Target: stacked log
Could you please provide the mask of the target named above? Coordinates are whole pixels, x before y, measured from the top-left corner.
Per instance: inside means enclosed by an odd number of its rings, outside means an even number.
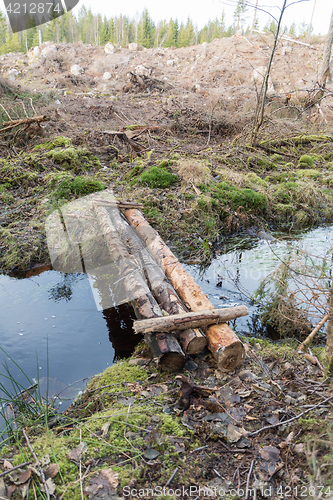
[[[128,225],[127,221],[123,219],[120,213],[117,209],[109,209],[110,216],[113,224],[130,253],[139,260],[145,272],[150,289],[162,310],[169,314],[187,313],[187,312],[176,292],[167,279],[162,271],[145,248],[142,241],[137,235],[131,226]],[[179,337],[183,350],[188,354],[195,354],[201,352],[207,344],[206,338],[200,330],[190,327],[184,329],[180,332]]]
[[[139,211],[135,209],[127,209],[124,214],[131,226],[135,228],[136,232],[140,236],[149,252],[160,266],[162,270],[168,278],[187,308],[191,311],[200,311],[214,309],[214,306],[193,279],[186,271],[175,256],[153,228],[147,222]],[[205,331],[208,342],[208,347],[214,355],[217,361],[219,370],[232,370],[241,365],[245,357],[245,350],[243,345],[236,335],[226,323],[208,326]]]
[[[163,315],[159,306],[142,277],[141,271],[134,259],[128,252],[113,224],[107,209],[103,206],[95,205],[94,208],[98,221],[109,249],[110,253],[118,271],[118,281],[124,289],[134,310],[135,314],[138,319],[147,318],[155,318]],[[185,363],[185,355],[178,343],[174,334],[169,332],[163,332],[155,335],[145,335],[145,340],[150,350],[152,355],[157,361],[159,366],[164,369],[175,372],[181,371]]]

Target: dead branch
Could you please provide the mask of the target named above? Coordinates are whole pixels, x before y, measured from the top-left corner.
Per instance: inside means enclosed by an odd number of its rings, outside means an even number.
[[[17,120],[12,120],[5,122],[3,122],[3,127],[4,128],[0,129],[0,134],[4,132],[20,126],[23,124],[25,129],[29,127],[34,123],[40,126],[40,123],[51,120],[50,119],[50,117],[46,115],[43,115],[39,116],[35,116],[30,118],[26,118]]]

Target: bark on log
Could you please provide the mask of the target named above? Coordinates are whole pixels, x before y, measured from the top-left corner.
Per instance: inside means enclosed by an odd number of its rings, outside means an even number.
[[[187,313],[187,310],[183,305],[176,292],[152,257],[144,247],[142,240],[137,235],[131,226],[129,226],[126,220],[123,220],[118,210],[109,210],[112,222],[131,253],[134,257],[138,258],[146,274],[150,289],[161,308],[169,314]],[[179,337],[183,350],[189,354],[195,354],[201,352],[207,344],[207,340],[201,331],[188,326],[184,331],[182,331]],[[160,333],[165,330],[159,330]]]
[[[27,129],[31,124],[37,123],[39,126],[41,122],[49,121],[50,119],[51,118],[46,115],[41,115],[43,116],[36,116],[29,118],[14,120],[3,122],[3,127],[4,128],[0,129],[0,133],[21,125],[25,125]]]
[[[138,319],[147,318],[154,318],[162,316],[162,312],[156,301],[152,295],[141,274],[140,270],[133,257],[128,252],[126,248],[113,225],[107,209],[95,204],[94,209],[98,219],[98,222],[102,228],[104,236],[119,273],[119,277],[131,303]],[[150,336],[144,337],[154,358],[157,358],[160,367],[174,372],[181,371],[185,363],[185,356],[175,337],[172,333],[165,332],[152,341]]]
[[[161,332],[179,330],[185,330],[190,327],[193,328],[203,327],[215,324],[225,323],[229,321],[248,314],[247,306],[237,306],[230,308],[216,309],[194,312],[183,313],[179,314],[144,320],[134,321],[134,330],[137,334]]]
[[[150,226],[141,213],[137,210],[125,210],[126,218],[135,229],[137,233],[143,240],[148,250],[155,258],[179,295],[184,302],[186,307],[193,311],[199,311],[209,309],[214,309],[214,305],[211,303],[192,277],[187,273],[175,256],[163,241],[155,230]],[[214,355],[217,361],[219,370],[232,370],[241,365],[245,357],[245,350],[243,345],[235,334],[227,324],[209,326],[205,331],[208,342],[208,347]]]

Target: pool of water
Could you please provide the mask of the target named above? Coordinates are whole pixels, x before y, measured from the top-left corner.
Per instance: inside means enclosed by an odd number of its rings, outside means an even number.
[[[0,331],[0,372],[5,373],[1,365],[7,363],[12,376],[23,385],[28,386],[19,366],[30,379],[39,378],[42,393],[46,391],[47,372],[49,371],[49,394],[61,393],[63,410],[79,390],[83,388],[88,378],[102,371],[113,363],[116,358],[127,357],[140,339],[133,335],[131,327],[134,317],[132,309],[126,305],[98,312],[87,274],[65,274],[49,269],[39,273],[29,273],[26,278],[4,275],[0,275],[0,304],[1,308]],[[250,297],[260,283],[281,261],[288,251],[288,247],[301,244],[310,254],[323,255],[333,246],[332,227],[321,227],[299,235],[287,236],[275,233],[277,240],[271,241],[248,234],[235,238],[226,238],[223,244],[217,249],[216,256],[210,266],[204,269],[197,265],[185,266],[216,307],[225,307],[244,304],[248,306],[250,315],[236,320],[232,326],[239,332],[246,334],[260,334],[260,327],[256,319],[257,309],[252,303]],[[7,385],[8,381],[1,377],[1,382]],[[64,389],[72,383],[70,390]]]
[[[27,386],[25,375],[31,380],[39,378],[42,392],[46,393],[46,377],[49,370],[49,394],[56,394],[62,391],[63,405],[86,384],[86,379],[102,371],[113,363],[115,358],[129,355],[138,339],[128,334],[132,323],[133,314],[130,308],[123,306],[102,313],[97,310],[87,276],[83,274],[68,275],[52,270],[48,270],[37,275],[22,279],[5,275],[0,275],[0,296],[1,312],[0,335],[0,365],[7,364],[11,374],[22,385]],[[74,384],[68,392],[63,390],[70,384]],[[2,378],[1,382],[10,385]],[[5,370],[0,368],[0,372],[5,373]]]

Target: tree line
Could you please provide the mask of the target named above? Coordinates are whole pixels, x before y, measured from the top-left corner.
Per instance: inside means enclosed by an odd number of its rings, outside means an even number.
[[[73,43],[81,41],[86,44],[103,45],[109,42],[123,46],[135,42],[146,48],[159,47],[185,47],[205,42],[209,43],[217,38],[229,37],[237,33],[249,34],[253,28],[260,29],[257,18],[251,21],[251,27],[246,25],[247,11],[245,0],[238,0],[234,15],[234,21],[230,26],[226,25],[224,12],[220,17],[208,22],[204,27],[199,30],[189,17],[185,23],[179,23],[177,19],[163,20],[155,23],[146,8],[137,19],[122,15],[109,18],[100,14],[94,14],[83,5],[76,16],[71,11],[39,27],[34,27],[18,33],[12,32],[4,14],[0,10],[0,54],[11,52],[27,52],[30,48],[39,44],[39,29],[41,33],[42,41],[52,41],[56,43]],[[309,30],[307,25],[302,25],[298,27],[293,23],[290,28],[284,27],[282,31],[292,36],[305,36]],[[270,21],[263,27],[264,31],[276,32],[276,26],[274,21]]]

